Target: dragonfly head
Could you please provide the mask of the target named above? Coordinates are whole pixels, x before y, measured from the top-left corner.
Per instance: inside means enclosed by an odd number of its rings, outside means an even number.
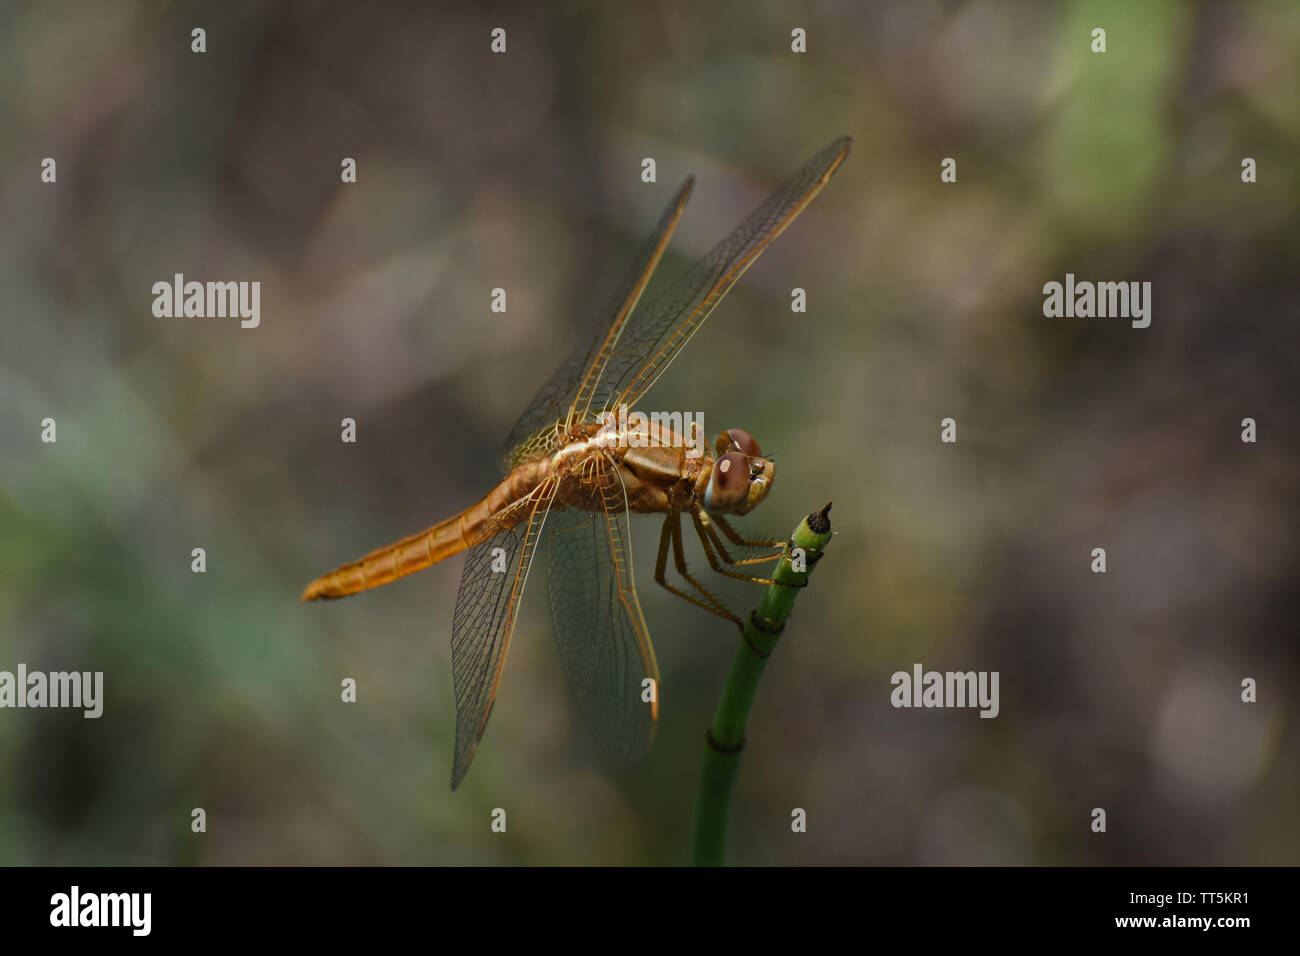
[[[707,511],[716,514],[746,514],[758,505],[766,495],[774,479],[774,462],[769,458],[762,457],[757,441],[747,432],[739,429],[732,429],[720,434],[714,446],[718,455],[713,465],[704,494],[704,504]]]

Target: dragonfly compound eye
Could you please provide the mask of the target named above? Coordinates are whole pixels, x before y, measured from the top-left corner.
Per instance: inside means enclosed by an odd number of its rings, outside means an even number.
[[[747,432],[741,429],[731,429],[719,435],[716,444],[716,452],[720,457],[731,452],[739,452],[749,457],[756,458],[761,456],[758,442]]]
[[[714,464],[708,485],[705,492],[704,501],[706,509],[712,512],[725,512],[746,499],[750,477],[750,471],[747,456],[739,452],[732,452],[721,457]]]

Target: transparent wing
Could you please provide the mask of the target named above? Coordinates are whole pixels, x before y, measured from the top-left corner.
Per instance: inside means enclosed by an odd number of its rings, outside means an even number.
[[[603,366],[658,264],[687,203],[693,186],[693,178],[688,177],[665,209],[654,232],[641,250],[618,290],[610,310],[612,318],[593,328],[555,374],[539,391],[512,429],[501,452],[500,465],[507,471],[519,462],[553,450],[557,440],[554,430],[556,423],[565,423],[580,394],[590,394],[597,377],[591,373]]]
[[[454,791],[466,773],[478,747],[496,697],[520,601],[537,542],[555,494],[555,482],[545,482],[529,496],[500,511],[492,520],[502,529],[497,534],[468,551],[455,607],[452,638],[452,672],[457,711],[456,747],[451,782]]]
[[[588,726],[609,757],[624,765],[642,756],[653,738],[657,717],[659,672],[634,585],[625,493],[616,469],[607,466],[600,475],[602,508],[596,511],[568,509],[553,512],[548,541],[549,590],[556,635],[566,675]],[[644,701],[646,677],[653,681],[651,701]]]
[[[744,272],[820,192],[849,153],[851,138],[841,137],[824,148],[726,238],[670,288],[635,315],[626,326],[610,354],[588,405],[580,409],[607,410],[624,403],[632,409]]]

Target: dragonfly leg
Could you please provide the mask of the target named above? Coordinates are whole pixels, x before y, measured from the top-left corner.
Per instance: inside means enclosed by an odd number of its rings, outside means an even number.
[[[712,569],[720,574],[753,583],[767,585],[775,584],[786,587],[792,586],[771,579],[754,576],[730,569],[727,565],[758,563],[753,560],[739,562],[731,561],[706,514],[697,511],[692,513],[692,517],[707,558]],[[766,561],[779,556],[775,554],[757,560]]]
[[[702,526],[722,562],[733,567],[768,563],[781,557],[784,552],[784,542],[757,541],[751,542],[745,541],[727,525],[727,529],[733,536],[733,543],[749,548],[758,548],[773,549],[770,553],[752,557],[736,559],[732,557],[715,528],[714,523],[723,520],[715,516],[711,516],[705,512],[696,514],[697,530]]]
[[[684,557],[680,524],[678,512],[670,511],[664,520],[655,572],[655,581],[671,593],[709,612],[724,618],[738,626],[742,626],[741,620],[728,611],[723,604],[689,574]],[[687,593],[668,583],[665,574],[670,546],[673,554],[675,568],[680,576],[692,586],[706,601]]]
[[[749,547],[765,547],[784,548],[785,540],[765,539],[745,539],[739,532],[735,530],[725,518],[719,515],[714,515],[711,519],[712,523],[720,527],[729,540],[737,545]]]

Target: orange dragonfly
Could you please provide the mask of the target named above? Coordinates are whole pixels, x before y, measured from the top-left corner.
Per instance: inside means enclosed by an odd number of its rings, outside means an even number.
[[[671,592],[738,625],[740,621],[687,570],[680,518],[689,518],[711,567],[724,575],[770,584],[737,568],[779,558],[783,542],[745,539],[724,516],[746,514],[762,501],[774,480],[774,465],[751,435],[737,428],[719,434],[713,452],[699,446],[699,436],[649,426],[643,416],[628,414],[739,278],[820,192],[847,156],[852,141],[844,136],[825,147],[714,249],[649,306],[635,310],[683,212],[694,183],[688,177],[668,206],[619,290],[611,319],[592,332],[536,396],[511,431],[500,460],[506,476],[483,500],[427,530],[385,547],[310,582],[302,596],[303,601],[351,595],[395,580],[467,550],[452,626],[452,665],[457,721],[452,790],[462,781],[481,740],[497,693],[524,585],[544,528],[548,525],[548,583],[555,629],[564,668],[587,723],[605,751],[621,764],[642,756],[653,738],[658,712],[659,671],[633,579],[628,512],[664,513],[654,580]],[[665,576],[670,551],[681,586],[670,584]]]

